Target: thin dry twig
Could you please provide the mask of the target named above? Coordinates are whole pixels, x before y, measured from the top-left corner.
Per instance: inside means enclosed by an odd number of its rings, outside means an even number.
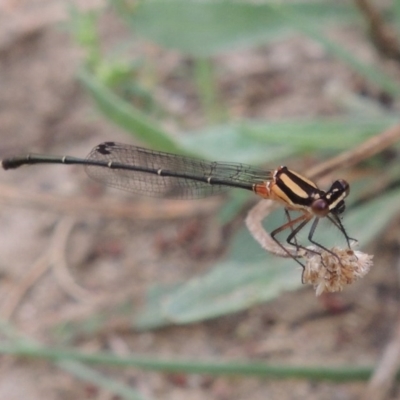
[[[272,238],[270,234],[266,232],[261,222],[273,211],[277,208],[277,204],[271,200],[262,200],[255,205],[249,212],[245,221],[247,227],[252,236],[258,241],[262,248],[275,255],[282,257],[287,258],[296,256],[296,249],[282,244],[287,251],[286,253]]]
[[[35,322],[40,329],[51,330],[66,322],[71,323],[77,323],[81,321],[84,321],[96,314],[107,312],[114,309],[120,305],[128,302],[132,297],[132,284],[128,283],[124,287],[120,287],[110,295],[110,292],[105,292],[96,296],[96,301],[91,303],[77,303],[66,305],[61,311],[53,312],[48,312]],[[120,319],[119,316],[108,320],[104,326],[98,330],[98,334],[104,333],[104,331],[115,331],[116,324],[120,328],[122,324],[127,330],[132,329],[132,324],[131,317],[122,315]]]
[[[368,0],[355,0],[356,4],[365,17],[369,25],[370,34],[373,42],[380,53],[390,58],[395,59],[400,61],[400,42],[395,30],[395,29],[388,25],[376,7]]]
[[[400,124],[394,125],[396,126],[391,127],[380,134],[372,137],[353,149],[342,153],[335,157],[308,170],[306,174],[309,178],[316,179],[320,178],[334,171],[355,165],[364,160],[369,158],[374,155],[379,153],[387,148],[400,141]]]
[[[86,302],[92,302],[96,300],[90,293],[76,284],[69,273],[66,261],[64,256],[68,239],[75,223],[75,219],[71,217],[65,217],[57,224],[52,241],[49,246],[45,251],[37,260],[28,271],[19,283],[11,288],[0,310],[0,314],[4,320],[9,320],[15,312],[27,293],[50,268],[52,266],[59,284],[68,294],[77,299]]]
[[[1,307],[0,314],[4,320],[10,320],[12,316],[18,307],[24,297],[30,289],[44,274],[49,268],[49,253],[47,249],[37,260],[31,267],[20,282],[12,287],[9,291],[5,298],[4,302]]]
[[[165,220],[190,217],[196,215],[207,214],[215,209],[221,200],[216,198],[206,199],[200,202],[193,202],[173,200],[165,200],[158,202],[156,206],[148,201],[136,201],[126,202],[109,199],[105,200],[101,199],[92,199],[79,196],[75,196],[72,202],[70,198],[44,193],[27,193],[8,185],[0,185],[0,202],[7,205],[29,207],[52,210],[73,215],[85,215],[89,213],[96,213],[108,218],[125,218],[139,220]]]
[[[387,344],[380,359],[375,368],[375,370],[371,377],[364,396],[364,400],[383,400],[387,398],[395,382],[400,366],[400,310],[397,316],[397,320],[394,326],[391,340]],[[400,260],[398,263],[398,270],[400,270]]]
[[[376,367],[367,387],[363,400],[383,400],[387,398],[389,393],[395,382],[400,365],[400,315],[399,313],[392,338],[387,344],[382,356]]]
[[[60,287],[69,295],[79,301],[90,303],[94,302],[96,298],[88,291],[77,284],[73,278],[69,271],[65,253],[67,248],[68,239],[76,222],[75,218],[69,216],[65,216],[59,221],[57,228],[52,238],[49,254],[49,261],[52,266],[57,281]]]

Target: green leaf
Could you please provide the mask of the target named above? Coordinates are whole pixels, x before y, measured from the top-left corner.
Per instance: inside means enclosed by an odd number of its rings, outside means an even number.
[[[106,390],[118,397],[128,400],[145,400],[145,398],[136,390],[130,386],[109,377],[85,365],[69,356],[73,350],[58,349],[53,352],[51,357],[44,356],[49,350],[32,339],[20,333],[10,324],[6,321],[0,319],[0,333],[8,339],[7,341],[2,340],[2,344],[3,348],[0,352],[12,349],[16,352],[35,354],[35,357],[40,358],[44,357],[54,362],[55,365],[79,379],[97,386]]]
[[[112,121],[132,134],[138,139],[149,146],[157,149],[179,153],[183,150],[171,139],[167,133],[149,120],[147,116],[138,109],[126,102],[116,95],[92,75],[83,69],[81,69],[79,75],[81,81],[85,86],[95,101],[100,110]]]
[[[227,124],[223,125],[219,125],[188,133],[179,138],[180,144],[189,152],[196,152],[200,156],[210,160],[240,162],[256,164],[276,161],[294,154],[295,150],[284,142],[273,146],[263,146],[263,143],[257,138],[253,138],[246,134],[246,124]]]
[[[140,35],[165,47],[173,48],[191,55],[204,57],[242,46],[252,46],[262,43],[266,43],[281,37],[290,30],[291,26],[284,23],[284,19],[277,13],[272,5],[265,2],[261,3],[249,3],[233,1],[218,1],[212,0],[198,1],[176,0],[171,1],[147,0],[142,2],[131,12],[124,6],[123,1],[119,1],[115,4],[134,31]],[[330,21],[338,23],[344,23],[355,18],[357,14],[354,9],[344,4],[337,4],[333,2],[306,1],[299,4],[294,4],[290,7],[299,15],[304,16],[311,25],[324,26]]]
[[[238,123],[231,123],[209,127],[204,129],[188,133],[178,139],[182,147],[191,152],[195,152],[201,156],[211,160],[240,162],[254,164],[263,164],[267,163],[272,166],[279,161],[294,155],[299,152],[318,150],[332,151],[345,150],[355,146],[380,131],[394,124],[399,122],[399,117],[390,115],[386,115],[373,118],[354,118],[350,116],[346,118],[322,118],[311,120],[294,119],[281,121],[267,121],[248,120]]]
[[[20,347],[0,344],[0,353],[4,354],[37,359],[56,360],[60,358],[71,360],[71,363],[79,361],[83,363],[112,366],[123,368],[132,367],[139,369],[172,373],[220,375],[230,376],[235,375],[249,376],[278,379],[276,378],[287,379],[308,379],[313,381],[320,380],[330,380],[336,382],[345,382],[370,379],[374,369],[373,367],[356,367],[342,366],[330,367],[325,365],[308,367],[303,365],[296,367],[292,365],[276,365],[263,362],[255,362],[231,360],[227,362],[182,360],[175,357],[171,360],[151,358],[132,354],[128,357],[123,357],[110,353],[101,352],[95,353],[86,353],[69,349],[51,348],[40,350],[32,346]]]
[[[290,119],[282,121],[259,122],[251,121],[242,123],[240,131],[245,138],[257,139],[264,143],[269,145],[286,144],[293,147],[297,150],[346,150],[359,144],[377,133],[386,129],[392,125],[399,123],[399,117],[394,115],[385,115],[372,118],[355,118],[351,116],[336,118],[320,118],[309,120],[302,120]]]

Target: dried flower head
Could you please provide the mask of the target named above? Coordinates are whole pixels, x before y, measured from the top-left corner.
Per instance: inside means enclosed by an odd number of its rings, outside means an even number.
[[[302,264],[305,262],[305,266],[302,279],[303,283],[309,283],[315,286],[317,297],[324,292],[333,292],[342,290],[344,286],[352,283],[366,275],[373,264],[372,260],[373,256],[352,249],[335,247],[327,251],[317,247],[298,248],[284,244],[279,245],[263,227],[262,222],[277,206],[272,200],[263,200],[251,209],[246,220],[247,227],[253,236],[266,251],[281,257],[294,257],[299,258]],[[357,242],[351,243],[352,248],[356,247]]]
[[[316,249],[312,249],[303,256],[307,259],[303,275],[303,282],[312,284],[316,290],[317,297],[324,292],[332,292],[341,291],[345,285],[351,284],[366,275],[373,264],[372,256],[359,251],[334,247],[329,251],[324,251],[316,253]]]

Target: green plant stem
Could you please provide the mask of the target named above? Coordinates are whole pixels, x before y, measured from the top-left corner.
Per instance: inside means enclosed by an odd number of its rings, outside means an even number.
[[[97,386],[105,389],[124,399],[131,400],[145,400],[145,398],[136,390],[126,385],[108,377],[84,365],[77,359],[58,357],[53,359],[58,367],[84,381],[89,382]],[[45,353],[47,349],[41,346],[40,344],[18,332],[13,326],[0,318],[0,333],[8,338],[10,342],[0,343],[0,347],[4,350],[2,354],[13,354],[12,349],[28,349],[36,354]]]
[[[99,387],[103,388],[121,398],[132,400],[146,400],[140,393],[128,386],[113,379],[108,378],[107,376],[96,371],[76,361],[67,360],[63,361],[57,361],[57,365],[64,370],[77,377],[78,379],[83,380]]]
[[[87,354],[72,350],[41,348],[26,346],[12,346],[0,344],[0,353],[5,354],[25,357],[46,359],[54,361],[63,360],[71,360],[97,364],[104,364],[121,367],[136,367],[148,370],[168,372],[199,373],[214,375],[233,375],[256,376],[285,379],[290,378],[300,378],[316,380],[329,380],[339,382],[360,380],[364,381],[368,380],[373,371],[373,367],[304,367],[269,365],[261,362],[253,363],[242,363],[234,361],[229,362],[214,362],[198,361],[194,362],[181,360],[177,361],[152,359],[147,357],[136,357],[134,356],[122,358],[114,355],[105,353]]]
[[[221,120],[222,112],[221,107],[218,103],[214,73],[212,62],[210,58],[196,58],[194,72],[196,85],[204,113],[209,122],[214,123]]]
[[[79,79],[85,86],[93,97],[98,107],[107,117],[120,126],[133,134],[144,143],[150,147],[152,147],[167,151],[176,152],[182,151],[178,145],[160,128],[154,123],[150,121],[148,117],[136,108],[124,101],[96,79],[86,70],[82,68],[79,73]]]

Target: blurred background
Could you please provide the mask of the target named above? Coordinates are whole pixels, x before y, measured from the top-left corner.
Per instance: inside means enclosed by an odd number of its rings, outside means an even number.
[[[225,195],[193,201],[150,199],[107,188],[90,180],[80,166],[35,166],[0,172],[0,352],[0,399],[249,399],[397,399],[400,393],[394,382],[400,356],[399,287],[399,228],[400,180],[398,132],[400,97],[400,4],[394,0],[292,1],[115,1],[3,0],[0,5],[0,158],[32,152],[84,157],[101,141],[116,141],[219,161],[241,162],[269,169],[283,164],[303,173],[352,148],[356,165],[319,176],[317,182],[324,189],[339,177],[350,182],[351,192],[343,222],[350,235],[358,239],[361,250],[374,255],[374,266],[366,277],[339,293],[316,296],[312,287],[301,284],[301,268],[292,260],[281,259],[265,252],[248,232],[243,220],[258,200],[255,195],[235,190]],[[319,227],[315,238],[330,245],[343,244],[340,232],[328,225]],[[374,136],[382,151],[373,156],[355,151]],[[284,222],[283,210],[276,211],[264,224],[269,233]],[[383,362],[387,348],[393,357],[389,366]]]

